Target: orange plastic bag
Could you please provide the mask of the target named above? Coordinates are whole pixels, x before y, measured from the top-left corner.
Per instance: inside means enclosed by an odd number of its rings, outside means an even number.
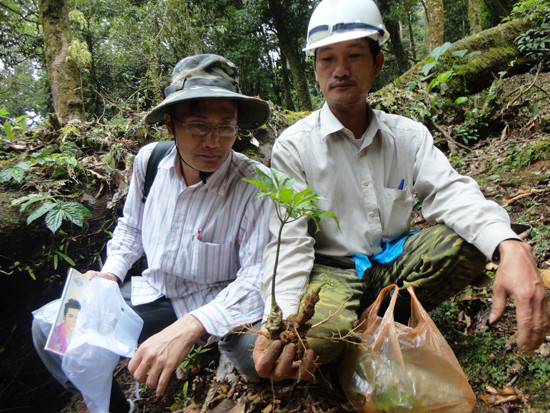
[[[363,343],[346,352],[340,366],[340,383],[351,404],[360,412],[452,412],[457,413],[472,412],[476,401],[476,397],[452,350],[416,297],[413,288],[409,285],[408,290],[411,296],[411,316],[408,327],[394,321],[393,312],[397,296],[398,286],[390,285],[382,290],[374,303],[364,311],[358,322],[358,329],[361,333]],[[377,315],[384,295],[393,288],[394,292],[388,308],[383,318]]]

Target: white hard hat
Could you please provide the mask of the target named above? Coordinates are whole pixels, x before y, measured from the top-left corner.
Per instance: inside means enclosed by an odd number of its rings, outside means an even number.
[[[389,34],[384,25],[382,19],[380,12],[373,0],[322,0],[313,12],[309,22],[306,45],[303,51],[311,55],[314,50],[320,47],[335,43],[365,37],[369,37],[377,41],[381,45],[389,38]]]

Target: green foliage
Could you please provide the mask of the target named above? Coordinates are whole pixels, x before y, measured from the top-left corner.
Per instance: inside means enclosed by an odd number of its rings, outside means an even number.
[[[550,142],[548,139],[544,139],[539,142],[534,143],[527,146],[513,146],[507,151],[505,155],[499,158],[498,162],[493,163],[492,168],[488,171],[487,175],[489,179],[493,176],[498,176],[506,172],[511,172],[521,168],[523,168],[535,162],[540,161],[550,160]]]
[[[45,215],[45,223],[48,229],[54,233],[59,229],[63,221],[69,221],[81,227],[83,226],[84,218],[92,216],[90,212],[83,204],[71,201],[66,201],[58,199],[52,195],[46,194],[32,194],[13,200],[11,203],[12,206],[20,206],[20,212],[24,212],[27,207],[37,203],[41,204],[28,215],[27,222],[28,225],[37,219]]]
[[[12,120],[9,119],[4,121],[3,126],[3,131],[7,139],[11,139],[15,136],[23,134],[27,130],[27,126],[26,119],[29,117],[26,115],[21,115]],[[0,118],[9,116],[9,111],[5,108],[0,108]]]
[[[72,59],[81,70],[91,64],[92,58],[91,54],[88,50],[87,45],[83,42],[77,39],[73,39],[70,44],[68,48],[68,54],[67,59]]]
[[[53,262],[53,267],[57,271],[60,260],[64,261],[68,264],[73,267],[75,266],[75,262],[68,254],[68,249],[70,244],[70,240],[68,237],[66,232],[62,230],[59,230],[59,233],[62,237],[59,243],[55,243],[54,248],[47,249],[46,246],[43,246],[44,254],[47,262]]]
[[[550,2],[543,0],[522,0],[515,5],[511,13],[511,17],[516,18],[522,18],[530,24],[531,28],[518,36],[515,40],[515,42],[520,52],[524,53],[525,57],[531,61],[534,66],[542,66],[543,70],[548,70],[550,66]]]
[[[14,165],[4,167],[0,173],[0,182],[6,182],[13,181],[18,184],[26,180],[31,180],[34,176],[30,174],[33,167],[41,168],[44,173],[48,172],[51,178],[75,177],[78,170],[82,170],[82,164],[76,159],[82,152],[74,142],[63,142],[59,148],[60,152],[55,152],[50,148],[31,154],[28,161],[21,161]]]
[[[298,192],[293,189],[294,183],[294,178],[286,176],[282,171],[271,168],[271,176],[264,172],[260,168],[255,168],[260,180],[255,180],[247,178],[242,179],[256,186],[262,190],[258,193],[258,197],[269,196],[274,203],[276,212],[281,224],[281,229],[286,224],[293,222],[299,218],[305,216],[313,218],[318,232],[318,225],[324,216],[330,217],[338,223],[337,217],[334,213],[320,209],[313,203],[325,199],[314,191],[309,187],[302,191]]]
[[[298,121],[308,116],[308,115],[312,113],[308,111],[302,112],[293,112],[285,110],[284,109],[283,113],[285,116],[284,120],[286,125],[292,125]]]
[[[468,59],[480,53],[479,51],[469,52],[464,49],[451,51],[449,59],[446,63],[451,69],[437,74],[430,82],[427,88],[429,92],[435,87],[439,87],[440,93],[444,94],[447,88],[447,83],[451,77],[456,74],[456,69],[463,59]],[[432,50],[426,63],[422,68],[421,72],[427,77],[428,77],[431,71],[439,64],[441,64],[440,59],[443,54],[451,47],[451,43],[447,42],[442,45]]]
[[[17,183],[21,183],[24,177],[25,173],[31,169],[30,162],[26,161],[22,161],[17,163],[16,165],[6,167],[0,171],[0,182],[4,183],[12,180]]]
[[[198,364],[202,361],[202,355],[210,351],[212,348],[205,348],[201,346],[193,346],[189,353],[185,359],[177,368],[189,368],[191,365]]]
[[[47,77],[44,70],[45,66],[42,45],[43,39],[40,30],[37,2],[33,0],[2,0],[0,10],[1,33],[0,40],[0,98],[0,108],[6,108],[11,115],[15,117],[27,114],[32,119],[37,113],[48,114],[48,101],[49,97],[46,91]]]
[[[200,346],[193,346],[191,350],[185,359],[178,367],[178,369],[184,369],[186,370],[190,368],[194,365],[198,365],[202,362],[202,358],[203,354],[211,350],[211,348],[204,348]],[[185,407],[190,403],[189,394],[189,380],[185,380],[183,385],[181,391],[175,394],[175,400],[176,402],[173,408],[180,408]]]

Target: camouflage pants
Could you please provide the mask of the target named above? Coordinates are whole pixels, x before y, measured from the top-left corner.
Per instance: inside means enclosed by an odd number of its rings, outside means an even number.
[[[410,236],[406,241],[403,248],[403,254],[393,261],[386,264],[373,263],[372,267],[365,271],[361,280],[357,275],[353,261],[349,258],[335,259],[317,258],[310,276],[310,282],[306,294],[325,281],[327,277],[337,285],[323,287],[320,294],[320,300],[316,306],[312,324],[318,323],[333,314],[329,321],[309,331],[308,345],[314,350],[320,364],[324,364],[338,357],[345,347],[344,341],[334,341],[326,338],[349,333],[358,317],[376,298],[381,290],[388,285],[394,283],[404,290],[409,284],[415,288],[415,292],[425,309],[430,310],[470,284],[480,284],[487,281],[483,271],[486,261],[485,257],[474,247],[444,225],[437,225]]]

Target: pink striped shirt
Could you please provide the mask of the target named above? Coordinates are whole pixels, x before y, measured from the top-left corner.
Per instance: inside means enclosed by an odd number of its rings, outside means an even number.
[[[107,246],[108,257],[102,271],[112,273],[123,280],[131,266],[146,252],[148,267],[140,277],[132,277],[132,303],[136,305],[148,303],[162,296],[169,297],[178,318],[190,312],[202,323],[208,333],[220,338],[234,328],[261,319],[264,304],[259,291],[263,267],[262,260],[264,248],[270,237],[268,224],[271,202],[266,196],[258,200],[256,187],[243,181],[243,177],[257,178],[255,168],[259,167],[268,172],[266,167],[232,150],[222,166],[203,183],[187,186],[176,163],[176,149],[159,163],[158,171],[146,202],[142,203],[142,192],[147,162],[155,144],[150,144],[140,150],[134,161],[133,174],[123,213]]]

